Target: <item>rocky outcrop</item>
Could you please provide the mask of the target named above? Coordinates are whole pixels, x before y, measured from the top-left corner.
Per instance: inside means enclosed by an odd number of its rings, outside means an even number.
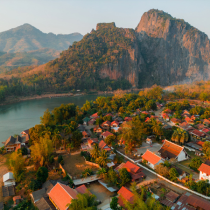
[[[135,38],[133,38],[133,45],[132,49],[128,49],[118,61],[117,63],[110,63],[104,66],[100,69],[99,74],[102,78],[107,77],[113,79],[126,78],[133,86],[146,87],[156,84],[161,85],[168,85],[180,83],[191,82],[197,80],[205,80],[210,78],[210,42],[206,34],[193,27],[182,19],[175,19],[170,15],[162,11],[156,10],[151,10],[145,13],[144,13],[138,25],[135,30]],[[99,24],[96,29],[100,28]],[[112,23],[114,28],[116,26]]]
[[[156,10],[151,10],[148,12],[144,13],[135,31],[139,41],[140,50],[144,60],[144,66],[140,66],[139,85],[145,87],[153,84],[168,85],[190,81],[209,79],[210,73],[210,43],[207,35],[190,25],[183,20],[177,19],[162,11]]]

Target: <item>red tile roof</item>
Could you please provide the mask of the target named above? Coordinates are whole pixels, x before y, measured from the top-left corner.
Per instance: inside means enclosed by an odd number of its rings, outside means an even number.
[[[136,173],[142,169],[138,166],[134,164],[129,161],[127,161],[124,166],[124,169],[125,167],[128,171],[129,172]]]
[[[171,113],[171,110],[169,109],[165,109],[164,112],[167,113]]]
[[[161,159],[161,157],[160,157],[148,150],[142,155],[142,157],[143,159],[148,161],[149,162],[154,165],[158,163]]]
[[[112,125],[115,124],[119,125],[119,121],[114,121],[110,124]]]
[[[196,142],[196,144],[201,145],[199,146],[203,146],[204,142],[200,141]]]
[[[194,130],[190,133],[193,134],[199,137],[202,137],[206,135],[202,132],[199,132],[201,131],[194,129],[196,130]]]
[[[97,118],[98,117],[98,113],[94,113],[94,114],[90,116],[93,118]]]
[[[134,201],[134,194],[129,190],[123,186],[122,186],[120,190],[118,192],[119,197],[118,202],[120,206],[124,206],[124,202],[123,202],[124,200],[122,199],[124,199],[130,203],[133,203]]]
[[[210,129],[208,128],[204,128],[202,131],[202,132],[207,133],[210,131]]]
[[[111,150],[103,140],[101,140],[99,144],[99,148],[103,149],[104,150],[110,151]]]
[[[109,113],[104,116],[109,116],[113,117],[114,116],[110,113]]]
[[[181,120],[174,118],[173,118],[170,120],[174,123],[181,123]]]
[[[204,119],[204,123],[210,124],[210,120],[206,119]]]
[[[101,135],[105,137],[105,138],[109,136],[110,135],[115,135],[111,133],[112,132],[106,131],[101,134]]]
[[[103,125],[107,124],[109,127],[111,124],[111,122],[110,121],[106,121],[101,124]]]
[[[191,118],[187,117],[186,116],[185,121],[189,123],[189,122],[192,123],[194,122]]]
[[[65,210],[67,209],[66,205],[71,203],[72,198],[73,199],[76,199],[77,197],[78,192],[74,189],[70,188],[70,187],[60,183],[57,183],[51,190],[48,194],[50,198],[54,203],[60,210]]]
[[[197,169],[200,171],[209,175],[210,175],[210,166],[206,164],[202,163],[200,167]]]
[[[132,117],[126,117],[125,116],[124,121],[132,121]]]
[[[87,189],[85,185],[84,184],[76,188],[76,191],[81,194],[87,193],[90,194],[92,193]]]
[[[161,157],[165,158],[169,157],[167,158],[176,158],[179,154],[179,153],[185,148],[178,145],[167,140],[165,140],[160,150],[158,151],[161,155]]]
[[[195,207],[195,209],[199,209],[208,210],[210,209],[210,202],[202,198],[192,194],[193,195],[190,195],[186,201],[186,203],[187,203],[191,206]]]
[[[120,169],[124,168],[125,163],[122,163],[114,169],[117,173]]]
[[[167,118],[168,120],[169,116],[167,113],[162,113],[162,116],[165,120]]]

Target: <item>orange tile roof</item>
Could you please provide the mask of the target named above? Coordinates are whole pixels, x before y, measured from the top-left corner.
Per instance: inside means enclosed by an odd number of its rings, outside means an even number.
[[[129,161],[127,161],[124,166],[124,169],[125,167],[128,171],[129,172],[136,173],[140,170],[142,169],[138,166],[134,164]]]
[[[119,122],[118,121],[114,121],[110,124],[112,125],[115,124],[119,125]]]
[[[196,144],[201,145],[199,146],[203,146],[204,142],[200,141],[196,142]]]
[[[101,124],[103,125],[107,124],[109,127],[111,124],[111,122],[110,121],[106,121]]]
[[[126,117],[125,116],[124,121],[131,121],[132,119],[132,117]]]
[[[200,171],[209,175],[210,175],[210,166],[206,164],[202,163],[200,167],[197,169]]]
[[[86,193],[91,194],[89,190],[88,190],[84,184],[76,188],[76,191],[81,194],[82,194]]]
[[[125,163],[122,163],[114,169],[117,173],[120,169],[124,168]]]
[[[133,203],[134,201],[134,194],[129,190],[123,186],[122,186],[120,190],[118,192],[119,197],[118,202],[120,206],[124,206],[123,199],[124,199],[130,203]]]
[[[160,150],[158,151],[161,155],[161,157],[166,158],[166,157],[173,158],[177,157],[179,154],[179,153],[185,148],[178,145],[167,140],[165,140]]]
[[[160,157],[148,150],[142,155],[142,157],[143,159],[148,161],[149,162],[154,165],[158,163],[161,159],[161,157]]]
[[[105,137],[108,137],[110,135],[115,135],[111,133],[112,132],[106,131],[101,134],[101,135]]]
[[[99,144],[99,148],[103,149],[104,150],[110,151],[111,150],[106,143],[102,140],[101,140]]]
[[[77,197],[78,192],[74,189],[70,188],[70,187],[60,183],[57,183],[51,190],[48,194],[50,198],[54,203],[60,210],[65,210],[67,209],[66,205],[71,203],[72,198],[73,199],[76,199]]]
[[[173,118],[170,120],[174,123],[180,123],[181,121],[181,120],[174,118]]]
[[[93,118],[97,118],[98,117],[98,113],[94,113],[94,114],[90,116]]]

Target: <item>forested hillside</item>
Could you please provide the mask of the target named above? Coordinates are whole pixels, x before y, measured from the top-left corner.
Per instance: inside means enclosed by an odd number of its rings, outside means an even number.
[[[75,43],[66,50],[61,53],[60,57],[34,69],[24,69],[16,74],[7,75],[3,75],[0,84],[7,93],[7,95],[15,94],[23,95],[46,92],[55,92],[77,90],[106,90],[127,89],[132,87],[136,87],[140,88],[149,87],[155,84],[165,86],[201,80],[208,80],[210,77],[210,42],[207,35],[192,26],[183,20],[174,18],[170,15],[162,11],[156,10],[151,10],[144,13],[139,24],[135,30],[116,27],[114,23],[101,23],[97,25],[96,29],[85,35],[81,41]]]

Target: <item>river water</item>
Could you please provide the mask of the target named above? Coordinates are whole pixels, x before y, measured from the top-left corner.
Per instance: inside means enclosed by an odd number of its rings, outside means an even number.
[[[85,100],[94,100],[99,96],[97,95],[84,95],[80,96],[65,97],[51,98],[47,98],[25,101],[13,104],[1,106],[0,107],[0,147],[4,145],[1,142],[4,142],[11,135],[18,134],[22,131],[32,127],[35,125],[40,123],[40,118],[43,114],[46,109],[48,109],[51,111],[56,107],[60,106],[62,104],[74,103],[80,107],[87,101]]]

